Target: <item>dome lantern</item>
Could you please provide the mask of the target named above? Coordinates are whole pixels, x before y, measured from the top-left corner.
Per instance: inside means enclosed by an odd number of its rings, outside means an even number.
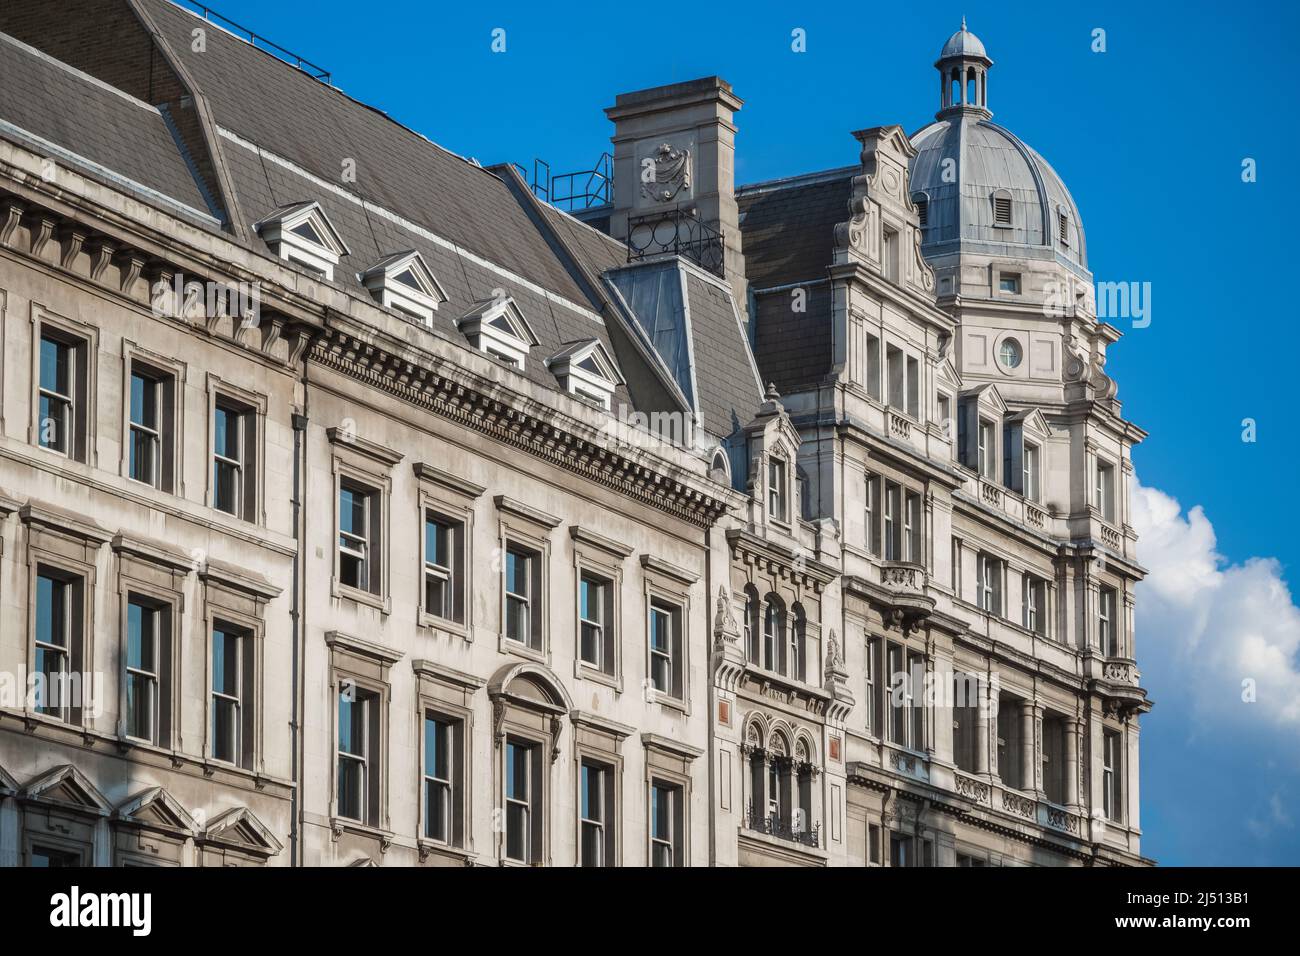
[[[973,112],[988,118],[992,115],[987,106],[987,73],[993,62],[987,55],[983,44],[975,35],[967,30],[965,19],[963,15],[961,29],[947,40],[935,65],[940,75],[941,108],[936,116],[942,118],[957,112]]]

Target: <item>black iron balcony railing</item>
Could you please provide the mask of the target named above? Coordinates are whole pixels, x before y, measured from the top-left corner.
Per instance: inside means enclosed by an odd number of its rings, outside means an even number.
[[[725,278],[725,253],[722,233],[687,210],[679,207],[655,213],[630,217],[628,223],[627,245],[629,262],[661,255],[681,255],[714,274]]]
[[[751,805],[746,813],[746,828],[750,830],[795,843],[820,849],[820,823],[815,823],[810,826],[797,829],[789,822],[776,815],[766,815],[758,814]]]

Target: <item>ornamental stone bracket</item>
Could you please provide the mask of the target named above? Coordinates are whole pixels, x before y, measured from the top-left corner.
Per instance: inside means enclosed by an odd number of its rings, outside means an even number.
[[[886,625],[899,630],[905,635],[916,629],[930,617],[936,605],[935,599],[926,594],[928,577],[923,566],[911,562],[883,561],[878,566],[879,584],[858,576],[846,576],[844,580],[845,591],[860,594],[877,607]]]
[[[723,584],[718,591],[713,633],[712,666],[715,682],[719,688],[729,692],[734,692],[746,666],[746,660],[740,645],[740,629],[735,617],[728,589]]]
[[[802,552],[742,529],[730,529],[725,533],[733,562],[756,569],[819,595],[839,574],[838,568],[809,557]]]
[[[1091,675],[1090,689],[1102,697],[1108,714],[1125,721],[1135,714],[1148,712],[1152,706],[1145,689],[1139,685],[1140,675],[1135,661],[1128,658],[1101,658],[1093,656],[1088,660],[1088,669]]]
[[[855,699],[849,687],[850,676],[845,665],[844,658],[835,630],[830,629],[825,658],[824,685],[831,698],[826,707],[826,720],[833,725],[840,727],[847,718],[855,703]]]

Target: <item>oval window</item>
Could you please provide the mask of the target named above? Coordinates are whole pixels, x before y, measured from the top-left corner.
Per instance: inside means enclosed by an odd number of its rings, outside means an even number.
[[[999,350],[999,356],[1003,365],[1013,369],[1019,366],[1022,360],[1022,350],[1019,342],[1013,338],[1008,338],[1003,340]]]

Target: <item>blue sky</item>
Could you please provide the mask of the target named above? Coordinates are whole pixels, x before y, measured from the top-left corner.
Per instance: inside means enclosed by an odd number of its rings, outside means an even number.
[[[985,3],[905,5],[739,4],[432,4],[402,0],[359,8],[354,2],[219,0],[219,11],[333,72],[335,84],[456,152],[488,162],[547,160],[555,172],[589,167],[608,145],[610,127],[602,111],[618,92],[718,73],[746,103],[738,115],[737,180],[745,183],[856,162],[851,130],[896,122],[910,133],[932,118],[939,90],[932,63],[963,14],[994,60],[988,99],[996,118],[1050,160],[1070,188],[1082,212],[1095,278],[1152,283],[1152,322],[1146,329],[1127,329],[1108,362],[1127,416],[1152,434],[1136,452],[1145,545],[1139,554],[1157,572],[1139,597],[1139,658],[1156,708],[1142,728],[1143,852],[1169,864],[1300,864],[1300,619],[1286,585],[1298,566],[1295,460],[1299,443],[1285,335],[1298,316],[1287,283],[1298,202],[1292,179],[1298,137],[1288,98],[1300,77],[1293,41],[1300,16],[1291,4]],[[1240,702],[1240,681],[1259,680],[1258,701]],[[1258,182],[1241,182],[1245,157],[1257,161]],[[791,52],[793,29],[806,30],[807,52]],[[1244,418],[1257,422],[1257,442],[1241,441]],[[495,28],[505,29],[506,53],[490,51]],[[1093,30],[1105,29],[1106,52],[1093,53]]]

